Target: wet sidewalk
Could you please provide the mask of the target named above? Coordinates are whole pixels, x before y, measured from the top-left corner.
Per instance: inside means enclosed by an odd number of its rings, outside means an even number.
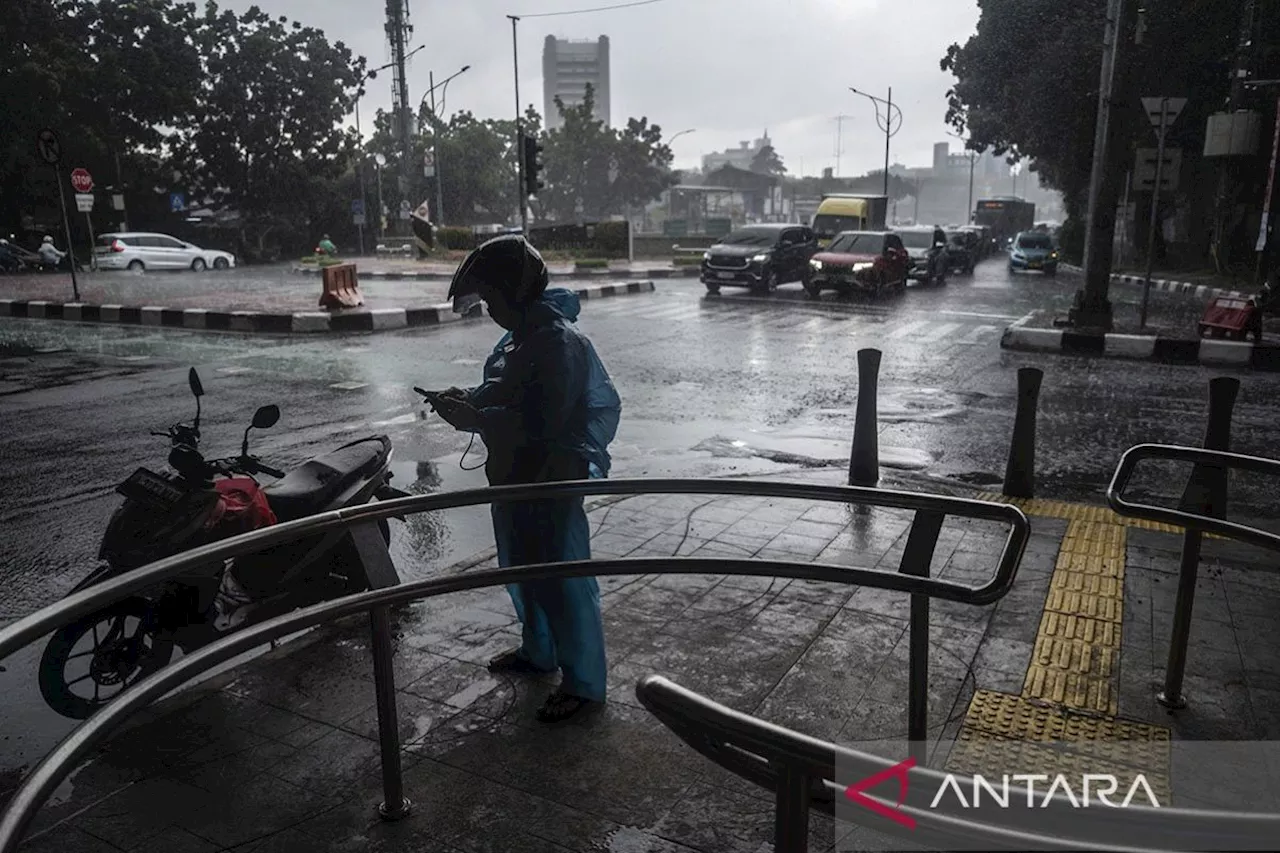
[[[633,685],[653,672],[725,704],[815,736],[872,750],[893,748],[906,737],[907,595],[869,588],[761,578],[650,575],[601,579],[611,669],[609,705],[584,719],[548,729],[532,715],[554,683],[489,675],[483,663],[518,641],[519,631],[504,589],[477,591],[420,602],[396,615],[396,676],[410,818],[386,824],[375,816],[381,793],[369,635],[364,620],[316,632],[158,708],[75,774],[38,820],[32,851],[238,851],[242,853],[345,851],[758,851],[772,849],[773,799],[692,752],[637,705]],[[1094,742],[1118,738],[1148,744],[1157,765],[1161,746],[1180,739],[1280,739],[1280,580],[1268,555],[1218,540],[1206,544],[1188,668],[1188,709],[1170,716],[1153,699],[1168,640],[1180,537],[1173,530],[1125,522],[1104,508],[1023,500],[1033,533],[1012,592],[993,607],[932,602],[929,717],[934,763],[961,772],[982,770],[982,746],[1052,741],[1067,730]],[[909,513],[779,499],[701,496],[639,496],[599,506],[591,513],[596,557],[681,555],[798,559],[895,571],[905,547]],[[1004,538],[1003,526],[948,518],[935,551],[932,574],[979,586],[992,575]],[[884,849],[882,838],[814,814],[811,850]],[[1177,803],[1197,801],[1174,767],[1146,767]],[[480,555],[452,572],[493,565],[491,555]],[[827,472],[804,480],[836,483]]]

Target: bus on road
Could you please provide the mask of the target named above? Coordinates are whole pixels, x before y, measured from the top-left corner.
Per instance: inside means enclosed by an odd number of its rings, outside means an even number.
[[[1035,223],[1035,204],[1013,197],[998,197],[978,201],[975,208],[974,217],[974,224],[989,227],[996,249],[1003,249],[1019,232],[1033,230]]]

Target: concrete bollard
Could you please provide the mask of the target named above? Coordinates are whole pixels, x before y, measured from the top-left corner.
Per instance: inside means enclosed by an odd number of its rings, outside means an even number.
[[[1027,367],[1017,370],[1017,405],[1012,439],[1004,478],[1002,494],[1009,497],[1034,498],[1034,482],[1036,427],[1038,400],[1043,377],[1043,370]]]
[[[857,351],[858,371],[858,391],[850,466],[849,484],[855,486],[875,486],[879,479],[877,421],[877,400],[878,372],[882,354],[880,350],[867,348]]]

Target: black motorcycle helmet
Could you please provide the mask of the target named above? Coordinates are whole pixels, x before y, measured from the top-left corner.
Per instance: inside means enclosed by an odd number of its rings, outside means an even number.
[[[505,235],[490,239],[467,255],[454,274],[448,294],[455,313],[466,314],[478,303],[477,286],[481,282],[501,291],[513,305],[526,305],[539,297],[548,285],[549,275],[546,265],[538,251],[521,235]]]

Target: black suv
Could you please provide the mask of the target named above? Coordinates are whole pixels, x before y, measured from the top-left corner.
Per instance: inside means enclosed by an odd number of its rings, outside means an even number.
[[[749,287],[754,294],[767,294],[780,284],[802,281],[807,273],[810,259],[818,250],[817,237],[810,228],[791,224],[761,224],[745,226],[733,231],[705,253],[701,267],[701,280],[710,294],[717,294],[722,286]]]

